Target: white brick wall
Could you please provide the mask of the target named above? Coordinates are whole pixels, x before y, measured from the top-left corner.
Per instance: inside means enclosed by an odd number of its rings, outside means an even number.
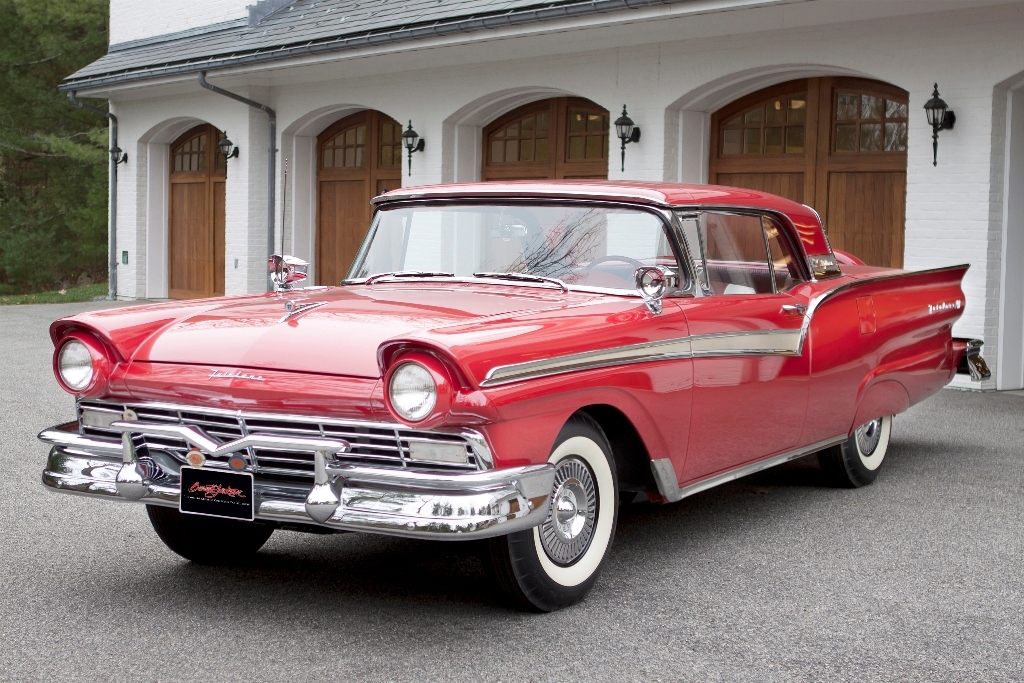
[[[941,0],[925,3],[820,0],[815,2],[607,28],[408,51],[368,60],[356,54],[322,58],[333,62],[295,67],[266,79],[258,70],[241,78],[211,74],[211,81],[275,107],[279,118],[278,206],[280,210],[282,159],[291,159],[286,230],[297,256],[313,260],[315,248],[315,170],[311,150],[316,134],[342,115],[361,108],[376,108],[404,123],[410,118],[426,142],[426,152],[414,155],[412,178],[403,173],[404,185],[473,179],[479,159],[480,127],[519,102],[559,93],[588,97],[618,116],[624,102],[643,133],[641,143],[627,147],[626,172],[620,172],[617,145],[613,145],[609,178],[694,181],[706,172],[708,113],[728,101],[775,82],[811,75],[856,74],[893,83],[910,91],[911,122],[907,193],[905,267],[924,268],[968,262],[972,267],[965,281],[968,307],[954,332],[985,339],[987,356],[994,361],[1000,283],[1002,162],[1000,116],[993,108],[995,86],[1024,71],[1024,3],[851,22],[852,17],[910,7],[922,11],[950,6]],[[189,84],[174,86],[179,94],[117,101],[125,150],[136,141],[140,150],[121,174],[119,248],[132,250],[133,267],[122,275],[118,291],[125,296],[159,296],[159,282],[143,264],[166,259],[166,235],[160,232],[159,186],[167,181],[142,163],[167,141],[152,131],[163,130],[169,121],[190,117],[227,129],[242,154],[229,162],[227,210],[227,292],[262,291],[265,282],[266,116]],[[932,166],[931,135],[922,108],[934,81],[957,116],[956,129],[940,133],[938,166]],[[243,1],[209,0],[209,11],[241,11]],[[141,3],[114,0],[116,6],[144,7]],[[267,87],[246,89],[259,81]]]
[[[226,21],[248,17],[247,6],[255,4],[255,0],[177,0],[173,2],[159,2],[151,0],[110,0],[110,45],[198,28]]]

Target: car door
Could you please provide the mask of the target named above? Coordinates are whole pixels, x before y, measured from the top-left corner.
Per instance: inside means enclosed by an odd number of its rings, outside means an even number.
[[[751,461],[795,448],[800,438],[807,407],[809,360],[801,354],[800,337],[807,301],[792,291],[802,280],[795,243],[776,219],[756,213],[706,212],[681,218],[703,296],[680,301],[687,319],[693,357],[694,386],[687,454],[683,471],[683,482],[693,481]]]

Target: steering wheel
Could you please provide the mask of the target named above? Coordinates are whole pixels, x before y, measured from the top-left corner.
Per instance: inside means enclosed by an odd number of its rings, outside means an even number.
[[[594,259],[584,268],[584,272],[588,272],[600,264],[608,262],[618,262],[630,264],[638,268],[646,267],[646,264],[630,257],[615,255],[605,256]]]

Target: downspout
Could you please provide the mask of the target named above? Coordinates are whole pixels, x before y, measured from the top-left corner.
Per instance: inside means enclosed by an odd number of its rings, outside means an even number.
[[[72,104],[79,108],[93,112],[109,119],[109,134],[110,146],[109,155],[109,181],[110,203],[108,214],[108,253],[109,257],[108,270],[108,301],[116,300],[117,260],[117,242],[116,237],[117,215],[117,169],[118,161],[115,151],[118,147],[118,120],[116,116],[108,111],[80,102],[76,97],[76,91],[68,90],[68,97]]]
[[[268,260],[273,256],[275,245],[275,224],[274,219],[275,207],[276,163],[276,114],[274,110],[267,106],[228,91],[208,83],[205,77],[207,71],[198,71],[198,82],[204,88],[235,100],[262,111],[269,117],[269,157],[268,180],[268,217],[267,256]],[[267,282],[267,292],[273,291],[273,284],[268,277]]]

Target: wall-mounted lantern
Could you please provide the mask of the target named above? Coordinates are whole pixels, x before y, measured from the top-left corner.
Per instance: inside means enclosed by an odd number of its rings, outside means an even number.
[[[936,83],[933,90],[932,97],[924,106],[929,124],[932,128],[933,132],[933,166],[937,166],[937,156],[938,134],[940,130],[950,130],[954,128],[956,117],[954,112],[948,109],[947,103],[940,98]]]
[[[239,150],[226,135],[226,132],[225,135],[218,143],[219,152],[224,156],[225,160],[233,158],[237,158],[239,154]]]
[[[402,137],[404,145],[408,153],[408,172],[411,177],[411,166],[412,154],[415,152],[422,152],[425,148],[425,141],[419,137],[418,133],[412,128],[411,119],[407,129],[403,132]]]
[[[641,130],[627,114],[626,106],[624,104],[622,114],[614,123],[616,129],[617,135],[621,142],[621,170],[624,171],[624,162],[626,145],[630,143],[638,143],[641,137]]]
[[[128,154],[116,146],[109,150],[111,161],[116,165],[128,162]]]

